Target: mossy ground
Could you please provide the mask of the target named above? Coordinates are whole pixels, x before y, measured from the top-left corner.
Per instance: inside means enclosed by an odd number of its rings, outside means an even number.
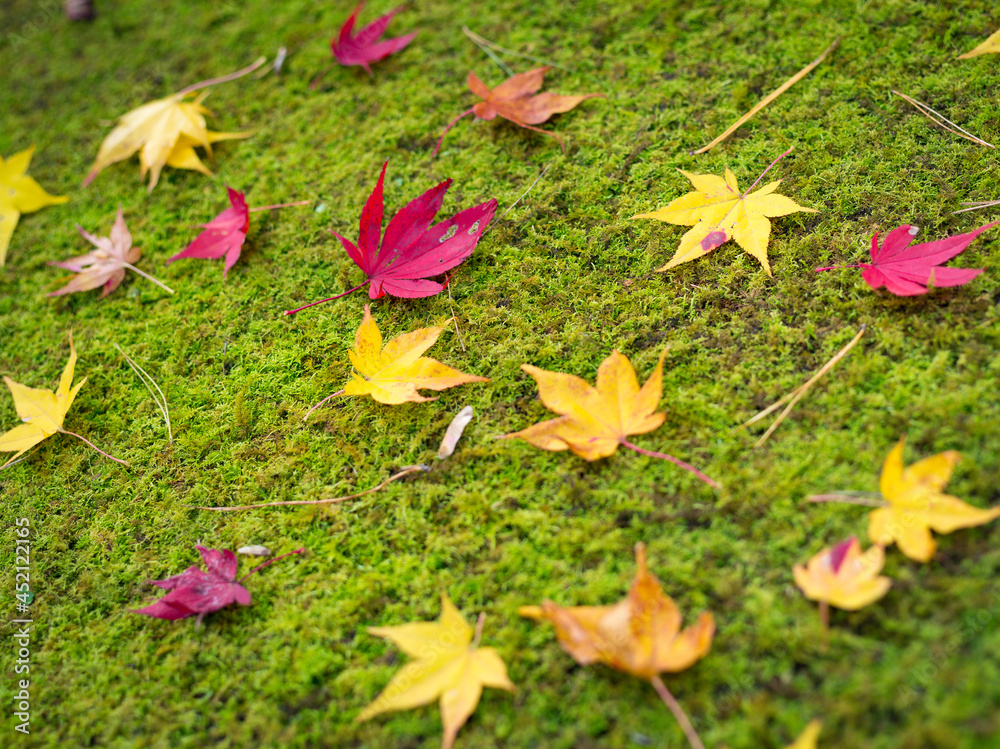
[[[484,642],[500,649],[519,693],[489,691],[459,737],[459,747],[682,747],[685,739],[649,685],[602,667],[579,668],[557,646],[550,628],[517,617],[516,607],[550,598],[565,604],[609,604],[624,595],[634,571],[633,544],[646,541],[653,570],[690,619],[703,608],[715,612],[719,630],[710,656],[667,682],[711,747],[784,747],[814,716],[825,718],[821,747],[994,747],[1000,739],[1000,523],[942,537],[935,561],[919,565],[890,550],[886,571],[896,582],[883,600],[858,613],[835,612],[825,648],[815,607],[792,584],[791,565],[867,526],[863,507],[803,505],[806,494],[836,489],[876,490],[881,461],[901,434],[908,434],[907,461],[950,448],[964,455],[948,490],[980,507],[1000,504],[1000,231],[986,233],[954,263],[988,270],[970,285],[907,300],[870,292],[856,270],[814,274],[813,267],[865,259],[869,235],[909,221],[933,239],[998,218],[997,211],[952,216],[962,199],[1000,198],[997,153],[939,131],[889,92],[894,88],[924,101],[990,142],[1000,141],[1000,58],[957,59],[1000,23],[990,0],[930,3],[915,0],[477,4],[422,2],[393,21],[391,33],[422,29],[412,46],[374,69],[334,69],[313,92],[307,84],[330,61],[327,41],[350,11],[350,2],[99,3],[97,22],[69,25],[56,2],[13,1],[0,9],[0,154],[38,145],[30,174],[71,202],[23,217],[2,273],[0,371],[29,386],[54,387],[74,332],[84,386],[66,424],[133,465],[128,470],[59,435],[0,476],[3,528],[26,516],[33,530],[32,746],[439,746],[437,706],[352,723],[406,657],[364,628],[437,617],[443,589],[470,618],[487,612]],[[492,382],[445,391],[437,402],[390,407],[363,400],[339,401],[302,423],[307,407],[343,384],[364,298],[361,293],[288,319],[280,311],[358,284],[361,276],[325,229],[356,237],[358,213],[387,157],[386,208],[391,212],[444,177],[455,178],[446,213],[496,196],[503,212],[549,164],[533,191],[495,225],[455,276],[451,295],[466,347],[448,333],[429,354]],[[637,442],[684,457],[726,484],[716,493],[672,465],[625,452],[593,464],[493,437],[548,417],[521,362],[591,378],[613,347],[627,354],[644,380],[666,346],[665,426]],[[284,44],[291,51],[282,73],[214,87],[212,129],[255,131],[251,139],[220,144],[208,162],[216,179],[169,168],[148,196],[135,158],[107,168],[87,190],[78,187],[113,119],[141,103],[242,66]],[[770,249],[773,279],[731,242],[698,261],[659,275],[684,229],[627,218],[662,205],[689,188],[676,168],[715,174],[730,166],[745,187],[788,146],[796,150],[773,170],[784,194],[821,211],[775,220]],[[550,123],[568,145],[499,122],[459,124],[434,162],[427,157],[444,124],[474,101],[463,84],[469,68],[493,85],[505,77],[460,31],[463,23],[495,42],[569,68],[549,74],[548,91],[607,93]],[[195,542],[219,548],[262,542],[278,552],[309,549],[249,580],[254,605],[217,612],[204,623],[154,621],[127,612],[155,598],[146,582],[196,563]],[[63,273],[44,264],[85,251],[73,223],[106,235],[119,204],[144,255],[140,265],[178,290],[172,297],[134,275],[103,302],[93,293],[46,299]],[[223,283],[221,262],[186,261],[163,267],[224,204],[223,182],[246,190],[251,206],[309,198],[312,206],[255,215],[243,258]],[[182,507],[328,497],[372,487],[402,465],[429,461],[452,414],[468,403],[477,411],[457,454],[425,474],[342,506],[215,514]],[[804,400],[762,450],[731,428],[802,381],[865,325],[860,346]],[[819,68],[709,155],[688,156],[841,35],[843,45]],[[379,299],[373,312],[387,337],[450,317],[446,295],[422,300]],[[117,343],[149,369],[168,395],[176,441],[168,445],[159,412],[112,344]],[[13,589],[13,532],[4,530],[2,590]],[[4,702],[13,694],[13,646],[5,639]],[[10,397],[2,395],[0,427],[17,423]],[[380,0],[364,10],[365,22],[392,5]],[[505,56],[518,71],[535,63]]]

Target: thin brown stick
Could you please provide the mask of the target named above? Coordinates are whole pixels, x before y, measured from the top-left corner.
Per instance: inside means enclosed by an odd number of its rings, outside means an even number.
[[[309,506],[331,504],[343,502],[348,500],[355,499],[380,490],[390,483],[416,472],[426,472],[430,470],[429,466],[421,465],[412,465],[406,467],[373,488],[354,494],[342,497],[315,500],[283,501],[231,507],[216,507],[180,505],[189,508],[209,511],[224,512],[230,512],[281,506]]]
[[[179,97],[206,87],[220,83],[231,81],[251,73],[267,62],[266,56],[261,56],[252,64],[242,69],[230,74],[202,81],[187,87],[178,92],[175,96]]]
[[[693,749],[706,749],[687,715],[658,675],[654,675],[650,681],[657,693],[676,719]]]
[[[473,32],[464,25],[462,29],[466,36],[472,40],[494,63],[498,65],[509,78],[515,75],[514,71],[498,56],[492,51],[483,38]]]
[[[954,212],[953,215],[962,213],[996,206],[1000,206],[1000,200],[996,200],[994,201],[963,201],[960,205],[971,206]]]
[[[487,231],[494,226],[508,214],[533,188],[545,174],[548,170],[551,164],[546,164],[539,175],[533,182],[496,220],[492,222],[491,227],[487,227]],[[486,234],[485,230],[482,234]]]
[[[821,55],[789,79],[760,102],[710,143],[690,153],[699,154],[706,152],[726,139],[745,123],[766,106],[813,70],[817,66],[840,44],[841,37],[838,37]]]
[[[884,507],[888,505],[886,501],[869,497],[849,496],[841,494],[822,494],[818,495],[810,495],[805,501],[812,503],[833,502],[872,507]]]
[[[861,329],[851,341],[839,351],[805,383],[733,430],[735,432],[745,428],[765,417],[788,401],[788,404],[775,421],[755,444],[755,448],[764,444],[798,402],[819,379],[836,365],[858,342],[866,330],[866,326],[862,325]]]
[[[928,106],[898,91],[891,90],[892,93],[900,97],[913,106],[936,125],[947,131],[971,141],[979,145],[995,149],[995,146],[965,130]]]

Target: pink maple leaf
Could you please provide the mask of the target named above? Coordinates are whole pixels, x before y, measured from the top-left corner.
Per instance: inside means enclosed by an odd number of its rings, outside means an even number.
[[[416,31],[401,37],[378,41],[385,32],[394,15],[405,9],[401,6],[382,16],[352,35],[357,16],[365,3],[361,2],[342,27],[337,38],[331,41],[332,52],[337,61],[343,66],[360,65],[371,77],[372,73],[368,63],[376,62],[406,47],[416,35]]]
[[[369,297],[375,299],[387,295],[406,298],[430,297],[443,290],[446,285],[425,279],[440,275],[460,264],[471,254],[496,211],[497,201],[493,199],[462,211],[451,218],[428,228],[441,207],[446,192],[453,182],[449,178],[410,202],[391,219],[383,236],[381,230],[383,215],[383,184],[388,162],[385,162],[376,186],[363,208],[360,220],[360,233],[357,245],[333,231],[351,259],[365,273],[366,281],[344,293],[283,313],[288,316],[309,307],[345,296],[369,284]]]
[[[918,231],[918,227],[903,224],[888,233],[879,247],[877,234],[873,235],[871,243],[871,263],[816,268],[816,272],[842,268],[863,268],[862,278],[874,291],[884,286],[896,296],[914,296],[928,293],[928,283],[936,287],[952,287],[966,284],[982,273],[984,269],[971,269],[940,267],[940,264],[958,255],[980,234],[1000,222],[995,222],[980,227],[970,232],[945,238],[937,241],[909,246]]]
[[[191,566],[182,573],[163,580],[147,582],[169,591],[167,595],[150,605],[132,612],[162,619],[175,620],[197,615],[198,626],[206,614],[216,611],[235,602],[245,607],[251,603],[250,593],[241,583],[246,577],[276,561],[292,554],[301,554],[305,549],[300,549],[278,557],[256,567],[237,581],[236,576],[238,561],[235,554],[229,550],[214,550],[195,545],[207,566],[205,572],[197,566]]]

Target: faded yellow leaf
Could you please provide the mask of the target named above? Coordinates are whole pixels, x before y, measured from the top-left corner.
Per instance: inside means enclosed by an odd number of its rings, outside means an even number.
[[[802,207],[789,198],[775,193],[781,179],[766,185],[753,194],[740,193],[734,173],[727,168],[724,177],[695,174],[679,170],[694,186],[696,190],[674,200],[666,206],[655,211],[636,215],[631,218],[648,218],[672,224],[694,227],[683,236],[674,257],[657,271],[664,271],[704,255],[731,239],[760,262],[768,275],[772,275],[767,255],[771,226],[769,219],[797,212],[818,212],[814,209]]]
[[[884,463],[880,479],[880,492],[888,505],[873,511],[869,517],[869,537],[873,542],[884,546],[896,542],[903,553],[914,560],[926,562],[933,557],[937,547],[930,531],[945,534],[958,529],[980,525],[1000,517],[1000,507],[980,510],[955,497],[941,493],[961,455],[955,451],[947,451],[919,461],[904,469],[903,462],[904,438],[891,450]]]
[[[32,178],[26,174],[35,149],[34,145],[16,154],[5,160],[0,156],[0,268],[4,265],[10,240],[22,213],[34,212],[46,206],[64,203],[70,199],[65,196],[54,196],[49,194]]]
[[[817,742],[822,726],[822,721],[818,719],[814,719],[807,726],[799,737],[790,745],[785,749],[817,749]]]
[[[389,640],[414,659],[397,672],[377,698],[356,716],[355,721],[365,721],[383,712],[410,709],[439,699],[444,731],[442,748],[449,749],[453,746],[458,731],[476,709],[484,686],[515,691],[516,687],[509,679],[504,662],[493,648],[478,648],[480,630],[476,631],[466,622],[446,594],[441,594],[442,612],[438,622],[420,622],[388,627],[369,627],[369,633]]]
[[[863,553],[857,538],[852,537],[835,546],[821,551],[810,559],[806,566],[794,565],[793,572],[796,584],[810,600],[825,602],[838,608],[853,611],[864,607],[884,596],[891,586],[891,579],[878,574],[884,565],[885,559],[884,549],[876,544]]]
[[[348,353],[355,372],[343,390],[343,395],[371,395],[376,401],[387,404],[396,404],[434,400],[420,395],[418,389],[426,389],[438,391],[471,382],[485,382],[489,379],[463,373],[422,354],[436,342],[442,331],[442,327],[422,328],[394,338],[384,346],[381,334],[370,312],[370,307],[365,304],[363,321],[357,330],[354,347]]]
[[[959,56],[957,59],[966,59],[989,53],[1000,53],[1000,30],[997,30],[984,41],[980,44],[968,52]]]

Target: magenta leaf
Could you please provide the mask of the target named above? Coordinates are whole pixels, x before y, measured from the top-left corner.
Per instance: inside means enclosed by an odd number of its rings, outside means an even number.
[[[405,298],[415,298],[435,295],[445,288],[444,284],[426,279],[439,276],[458,265],[470,256],[496,211],[497,201],[493,199],[465,210],[433,226],[429,226],[441,207],[445,194],[452,182],[449,178],[413,200],[393,217],[380,240],[383,211],[383,184],[388,162],[386,161],[374,190],[362,210],[358,244],[331,231],[340,241],[350,258],[365,273],[370,298],[376,299],[386,295]],[[363,284],[340,295],[284,313],[289,315],[311,306],[343,296],[364,286]]]
[[[337,38],[331,41],[332,53],[338,62],[343,66],[360,65],[369,75],[373,75],[368,63],[376,62],[406,47],[416,35],[416,31],[401,37],[378,41],[385,32],[394,15],[402,11],[402,6],[396,8],[363,28],[352,37],[352,33],[357,16],[364,4],[363,2],[358,5],[342,27]]]
[[[215,550],[195,545],[205,562],[206,570],[193,565],[180,574],[158,581],[147,582],[170,592],[155,603],[132,612],[162,619],[175,620],[197,615],[199,626],[204,616],[234,603],[244,606],[251,604],[250,592],[241,584],[243,579],[259,569],[283,557],[278,557],[256,568],[238,581],[236,577],[238,562],[236,555],[231,550]],[[289,553],[302,553],[304,548]]]
[[[239,258],[249,227],[249,211],[244,194],[227,186],[231,207],[226,209],[210,222],[201,226],[205,229],[185,250],[167,260],[167,265],[179,259],[191,258],[204,259],[217,259],[225,256],[224,277]]]

